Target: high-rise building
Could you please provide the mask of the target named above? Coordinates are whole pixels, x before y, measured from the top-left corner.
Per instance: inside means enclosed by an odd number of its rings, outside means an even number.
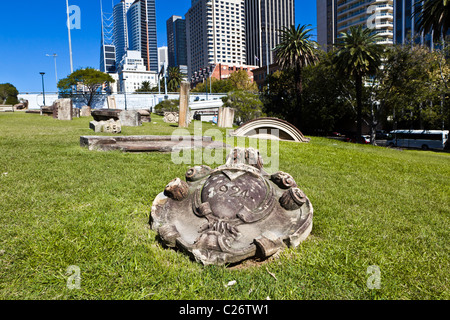
[[[119,65],[128,48],[128,34],[127,17],[127,13],[132,4],[135,0],[122,0],[114,6],[113,13],[113,28],[114,44],[116,52],[116,66]]]
[[[169,67],[179,67],[182,72],[187,74],[187,53],[186,30],[186,20],[179,16],[174,15],[168,19],[166,23],[167,29],[168,59]]]
[[[163,46],[158,48],[158,73],[161,71],[162,67],[166,64],[168,65],[169,58],[168,57],[168,48],[167,46]]]
[[[395,43],[400,44],[404,44],[413,42],[417,44],[426,45],[430,47],[433,46],[433,42],[432,38],[430,34],[425,34],[422,32],[418,32],[416,13],[415,11],[421,9],[421,7],[417,0],[396,0],[394,9],[395,15],[395,28],[394,35]]]
[[[342,32],[347,32],[350,27],[361,25],[371,29],[382,38],[380,44],[394,44],[394,0],[317,0],[317,14],[318,36],[318,42],[324,49],[329,48],[334,44]]]
[[[116,73],[116,61],[114,41],[113,32],[113,13],[105,13],[103,10],[103,4],[100,0],[101,10],[101,40],[100,67],[100,71],[107,73]]]
[[[101,45],[100,67],[100,71],[107,73],[115,73],[116,71],[116,63],[115,46],[113,45],[103,45],[105,44]]]
[[[130,7],[127,13],[128,33],[128,50],[140,51],[146,67],[148,71],[158,71],[158,52],[157,43],[156,20],[155,0],[136,0]]]
[[[333,43],[334,43],[337,36],[336,11],[337,10],[336,3],[337,0],[317,0],[317,41],[321,48],[327,51],[332,48]]]
[[[384,44],[393,44],[394,31],[394,0],[362,0],[352,5],[353,1],[343,0],[337,0],[337,23],[338,37],[340,32],[347,32],[351,26],[362,25],[374,30],[382,39],[379,43]]]
[[[192,0],[191,7],[186,15],[186,37],[188,45],[188,52],[189,79],[196,72],[212,65],[222,64],[233,65],[246,65],[246,46],[245,23],[245,0]]]
[[[280,42],[280,30],[295,24],[295,0],[245,0],[246,42],[246,55],[247,64],[261,66],[269,65],[275,63],[275,55],[273,50]],[[240,14],[245,13],[241,10]]]

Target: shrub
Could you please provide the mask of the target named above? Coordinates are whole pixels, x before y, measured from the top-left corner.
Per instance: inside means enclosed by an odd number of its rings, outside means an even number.
[[[165,112],[178,112],[179,108],[179,100],[164,100],[155,106],[155,110],[154,112],[159,115],[164,115]]]

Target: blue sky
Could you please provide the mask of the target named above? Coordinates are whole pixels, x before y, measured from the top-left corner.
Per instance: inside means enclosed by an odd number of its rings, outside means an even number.
[[[12,83],[21,92],[38,92],[42,91],[41,77],[39,72],[46,72],[45,79],[45,85],[46,91],[56,91],[56,85],[54,59],[45,55],[57,53],[57,70],[59,79],[66,77],[70,72],[68,37],[66,25],[66,0],[23,0],[21,1],[0,1],[0,10],[2,14],[0,20],[0,83]],[[72,39],[74,68],[89,67],[99,68],[100,44],[100,0],[69,0],[69,4],[79,6],[81,10],[81,30],[71,30]],[[172,15],[184,16],[190,6],[191,0],[156,0],[158,42],[158,46],[167,45],[165,21]],[[295,0],[297,24],[310,24],[316,29],[316,0]],[[111,12],[112,0],[103,0],[104,11]],[[120,0],[114,0],[115,4]]]

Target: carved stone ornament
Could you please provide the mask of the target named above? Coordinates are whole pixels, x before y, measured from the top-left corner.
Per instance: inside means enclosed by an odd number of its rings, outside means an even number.
[[[186,172],[186,181],[177,178],[168,184],[164,191],[157,196],[153,203],[150,222],[152,229],[158,232],[160,239],[164,245],[184,251],[197,261],[206,265],[216,265],[235,264],[250,258],[266,259],[286,247],[296,247],[307,238],[312,230],[313,208],[308,198],[298,187],[296,182],[289,174],[282,172],[270,175],[264,171],[262,159],[257,150],[253,149],[234,148],[228,156],[226,164],[213,170],[207,166],[194,167]]]

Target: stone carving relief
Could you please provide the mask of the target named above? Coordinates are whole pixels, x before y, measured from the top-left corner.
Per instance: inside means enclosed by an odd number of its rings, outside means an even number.
[[[189,169],[184,180],[177,178],[170,182],[162,193],[157,196],[153,203],[150,222],[152,229],[156,231],[164,245],[184,251],[197,261],[206,265],[217,265],[234,264],[250,258],[266,259],[286,247],[295,247],[308,237],[312,229],[313,207],[306,195],[301,191],[291,175],[281,172],[271,175],[264,171],[262,159],[256,149],[234,148],[228,156],[226,164],[214,169],[207,166],[199,166]]]

